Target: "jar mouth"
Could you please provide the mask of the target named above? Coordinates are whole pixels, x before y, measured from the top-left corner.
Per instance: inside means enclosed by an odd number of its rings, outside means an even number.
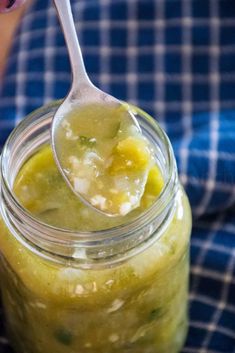
[[[49,128],[53,116],[61,101],[56,101],[35,111],[26,117],[13,131],[6,142],[2,152],[1,161],[1,190],[3,202],[14,216],[10,217],[16,227],[20,226],[23,232],[28,234],[30,229],[36,236],[35,240],[39,237],[46,241],[63,245],[69,244],[80,245],[87,243],[97,244],[100,242],[119,242],[146,227],[146,224],[155,224],[151,232],[156,231],[161,225],[163,220],[169,212],[170,205],[171,205],[178,188],[178,178],[174,154],[171,145],[167,136],[156,121],[147,113],[136,107],[130,106],[138,121],[144,134],[150,141],[156,150],[155,152],[164,176],[165,181],[163,189],[159,196],[153,204],[138,216],[128,222],[114,227],[96,231],[78,231],[61,228],[47,224],[36,218],[20,204],[13,192],[13,187],[15,178],[24,162],[44,144],[49,142],[50,134]],[[1,207],[3,215],[6,210]],[[30,241],[34,241],[32,235]],[[159,218],[159,222],[153,222],[157,220]],[[161,161],[159,158],[161,153]]]

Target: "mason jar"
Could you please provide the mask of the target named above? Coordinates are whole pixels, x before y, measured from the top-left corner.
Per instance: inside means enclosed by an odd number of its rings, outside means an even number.
[[[3,149],[1,159],[0,212],[0,250],[1,254],[0,279],[2,298],[6,321],[6,326],[12,345],[18,353],[178,353],[184,344],[188,326],[187,307],[189,267],[189,243],[191,228],[191,212],[187,197],[179,182],[174,155],[169,140],[156,121],[138,108],[132,108],[145,135],[153,145],[157,163],[164,178],[164,187],[160,195],[152,205],[132,221],[112,228],[96,231],[79,232],[46,224],[25,209],[19,202],[13,190],[15,179],[21,167],[45,145],[50,143],[50,129],[51,121],[59,103],[55,102],[32,113],[19,124],[10,136]],[[63,223],[63,214],[60,221]]]

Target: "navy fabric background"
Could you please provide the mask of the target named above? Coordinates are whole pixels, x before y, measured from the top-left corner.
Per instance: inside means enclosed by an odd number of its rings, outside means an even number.
[[[235,1],[228,0],[72,0],[74,15],[88,73],[97,86],[119,98],[140,106],[158,120],[170,137],[177,159],[180,177],[188,195],[193,209],[194,223],[191,251],[190,330],[183,353],[235,353],[235,140]],[[62,33],[51,0],[37,0],[27,12],[16,34],[0,96],[0,140],[1,146],[13,128],[28,112],[54,99],[64,97],[69,89],[70,77],[70,67]],[[1,330],[0,352],[10,352],[8,342]]]

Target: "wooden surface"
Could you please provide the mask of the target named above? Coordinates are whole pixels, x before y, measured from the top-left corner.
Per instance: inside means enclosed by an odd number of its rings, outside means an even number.
[[[28,6],[29,2],[26,2],[26,5],[24,5],[14,11],[11,12],[6,14],[0,14],[0,78],[1,78],[4,72],[4,68],[6,63],[8,53],[11,46],[13,36],[22,15],[25,10],[26,6]]]

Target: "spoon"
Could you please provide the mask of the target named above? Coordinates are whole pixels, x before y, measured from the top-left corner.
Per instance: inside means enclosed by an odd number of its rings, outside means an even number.
[[[132,176],[128,184],[129,177],[124,176],[118,181],[122,186],[122,191],[130,186],[134,180],[135,185],[129,193],[132,197],[131,204],[123,201],[124,205],[121,209],[121,213],[115,209],[109,208],[101,194],[102,188],[111,188],[117,195],[117,190],[112,188],[113,184],[107,178],[107,185],[102,185],[102,183],[94,183],[90,189],[89,196],[87,191],[90,186],[90,182],[89,178],[98,179],[98,175],[102,174],[102,168],[110,162],[108,158],[115,144],[111,142],[112,133],[117,145],[118,141],[117,135],[125,136],[126,131],[134,131],[136,135],[141,135],[141,130],[135,117],[128,105],[121,102],[117,99],[95,87],[90,80],[86,72],[82,55],[76,32],[71,9],[70,0],[54,0],[55,5],[65,38],[70,60],[72,72],[72,83],[71,88],[67,96],[59,107],[53,118],[51,132],[51,139],[54,156],[59,170],[67,183],[72,190],[84,203],[109,216],[117,216],[126,214],[139,205],[141,197],[144,191],[147,175],[146,171]],[[80,146],[79,154],[83,154],[83,168],[85,168],[83,175],[75,176],[74,168],[79,170],[79,160],[76,156],[76,146]],[[102,152],[102,159],[91,150],[93,143],[97,143],[97,149]],[[86,146],[89,150],[84,158],[84,146]],[[98,185],[101,190],[96,190]],[[113,203],[109,200],[108,205]],[[114,199],[118,197],[114,195]]]

